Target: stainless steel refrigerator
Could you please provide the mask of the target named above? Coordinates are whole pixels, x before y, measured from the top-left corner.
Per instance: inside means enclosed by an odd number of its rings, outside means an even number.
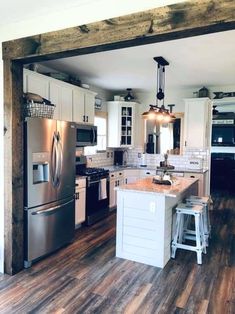
[[[43,118],[27,118],[24,124],[25,173],[24,200],[25,238],[25,254],[24,267],[30,267],[33,262],[50,253],[56,250],[67,243],[71,242],[74,236],[75,224],[75,203],[74,199],[75,187],[75,142],[76,136],[74,123]]]

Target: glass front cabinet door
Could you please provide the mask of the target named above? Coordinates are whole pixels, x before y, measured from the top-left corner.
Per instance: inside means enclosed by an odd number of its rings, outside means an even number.
[[[134,131],[135,113],[135,109],[136,103],[132,102],[125,102],[113,101],[108,103],[108,146],[111,147],[130,147],[134,145]]]

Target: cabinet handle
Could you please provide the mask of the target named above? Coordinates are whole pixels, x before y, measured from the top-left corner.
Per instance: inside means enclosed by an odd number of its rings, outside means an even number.
[[[88,122],[88,116],[86,116],[86,122]]]
[[[187,141],[185,141],[185,148],[187,145]]]
[[[146,172],[146,174],[150,174],[150,172]]]
[[[76,187],[80,185],[78,184],[77,182],[75,185]]]
[[[85,122],[85,115],[83,115],[83,122]]]
[[[117,186],[119,186],[119,179],[117,182]]]
[[[127,179],[126,177],[125,182],[127,185]]]
[[[75,195],[75,200],[79,200],[79,192],[76,192]]]
[[[195,178],[195,176],[191,175],[190,178]]]

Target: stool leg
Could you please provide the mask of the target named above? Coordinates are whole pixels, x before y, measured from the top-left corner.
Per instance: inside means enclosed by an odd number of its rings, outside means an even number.
[[[202,264],[202,248],[200,236],[200,216],[199,214],[195,214],[195,223],[196,239],[196,246],[197,258],[197,262],[198,264]]]
[[[203,214],[202,214],[203,216],[202,217],[204,230],[205,240],[206,246],[208,246],[209,230],[208,223],[207,210],[207,206],[204,205],[203,208]]]
[[[184,221],[185,215],[180,214],[180,219],[179,228],[179,232],[178,243],[182,244],[183,240],[184,232],[184,223],[185,225]]]
[[[182,242],[185,242],[185,236],[189,226],[191,216],[189,215],[187,215],[185,219],[184,217],[183,228]]]
[[[175,233],[173,239],[172,244],[171,248],[172,246],[172,250],[171,257],[174,258],[175,258],[176,251],[177,247],[176,246],[177,244],[180,231],[181,218],[181,214],[178,212],[177,211],[176,216]]]
[[[210,204],[208,202],[207,207],[207,219],[208,225],[209,237],[211,237],[211,231],[210,216],[210,210],[209,212],[210,208]]]
[[[202,249],[204,254],[206,254],[206,246],[208,246],[207,243],[207,235],[205,234],[204,225],[203,214],[200,214],[199,220],[199,224],[201,239],[201,243]]]

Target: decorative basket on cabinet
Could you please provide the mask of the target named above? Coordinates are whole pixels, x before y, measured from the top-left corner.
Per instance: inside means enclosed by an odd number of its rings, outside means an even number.
[[[35,101],[31,100],[24,103],[23,111],[24,113],[24,118],[29,117],[33,117],[48,118],[52,119],[53,117],[55,106],[54,104],[50,104],[34,102]]]

